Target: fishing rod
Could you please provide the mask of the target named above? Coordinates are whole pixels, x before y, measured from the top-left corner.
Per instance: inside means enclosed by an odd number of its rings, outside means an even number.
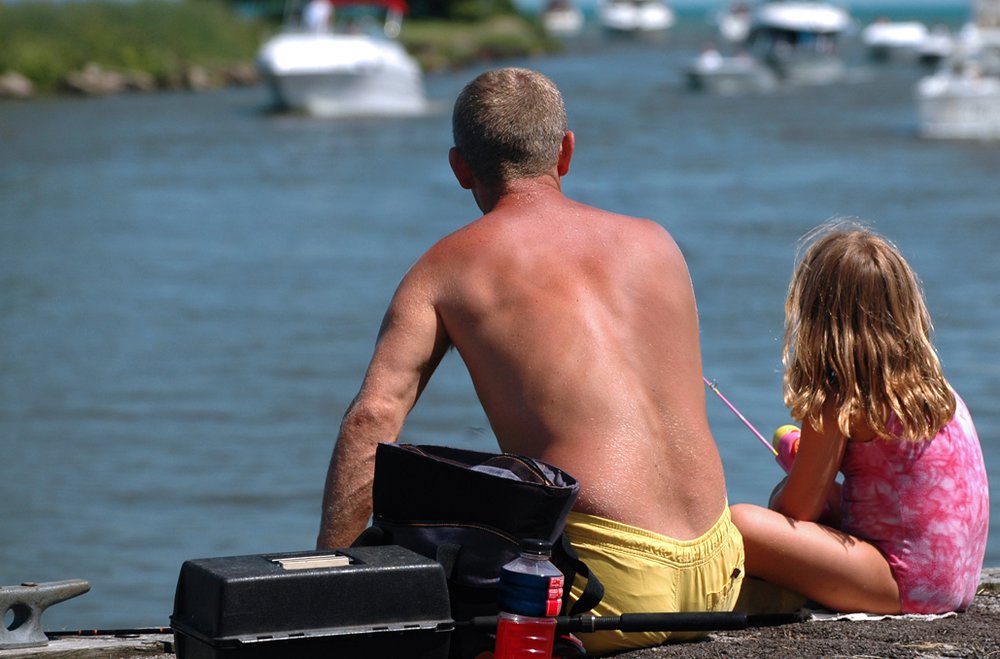
[[[775,457],[778,463],[786,473],[790,473],[799,448],[799,442],[801,435],[800,428],[792,424],[783,425],[776,430],[772,442],[768,442],[762,435],[719,390],[714,381],[710,381],[703,374],[703,381],[720,398],[769,450]]]
[[[50,637],[58,638],[78,636],[116,636],[120,637],[125,636],[152,635],[173,634],[172,627],[147,627],[145,628],[100,629],[60,630],[56,630],[46,631],[45,634]]]
[[[746,418],[719,390],[714,380],[711,381],[703,375],[703,381],[729,408],[752,432],[767,448],[774,456],[778,456],[779,452]]]
[[[625,632],[657,632],[661,631],[686,632],[737,630],[802,622],[806,618],[799,612],[784,614],[749,614],[734,612],[661,612],[657,613],[627,613],[616,616],[597,616],[586,614],[575,616],[559,616],[555,618],[557,631],[574,633],[579,632],[585,633],[604,630],[617,630]],[[477,616],[468,620],[456,621],[456,629],[469,628],[491,630],[497,628],[498,616]]]

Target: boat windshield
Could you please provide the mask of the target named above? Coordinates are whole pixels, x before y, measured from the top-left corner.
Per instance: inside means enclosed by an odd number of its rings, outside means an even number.
[[[285,22],[290,28],[319,33],[331,32],[377,36],[381,34],[393,38],[398,36],[403,16],[408,8],[405,0],[303,0],[290,0],[286,5]]]

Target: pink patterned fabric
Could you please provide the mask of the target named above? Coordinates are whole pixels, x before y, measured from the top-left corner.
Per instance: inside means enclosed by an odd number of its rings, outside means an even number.
[[[980,444],[971,416],[958,395],[955,417],[931,441],[917,442],[874,440],[867,442],[849,442],[841,470],[844,475],[842,495],[843,513],[842,530],[872,542],[885,554],[900,590],[903,613],[939,613],[965,609],[971,602],[978,586],[988,533],[989,496],[986,472]],[[896,434],[901,429],[894,417],[888,427]]]

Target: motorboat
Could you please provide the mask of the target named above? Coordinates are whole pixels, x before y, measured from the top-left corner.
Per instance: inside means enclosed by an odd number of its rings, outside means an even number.
[[[565,36],[579,33],[583,28],[585,20],[582,10],[571,0],[551,0],[544,8],[541,15],[543,27],[550,34],[558,36]]]
[[[861,40],[868,53],[869,58],[875,61],[887,61],[900,58],[909,59],[915,59],[930,35],[930,31],[926,25],[918,21],[892,21],[886,18],[881,18],[867,25],[861,32]]]
[[[847,10],[825,2],[791,1],[787,2],[771,2],[758,6],[753,14],[747,48],[773,69],[781,81],[799,84],[824,84],[838,81],[846,77],[846,66],[839,52],[839,38],[851,26],[851,17]]]
[[[597,6],[597,16],[602,26],[609,31],[623,33],[662,32],[672,27],[676,19],[674,11],[664,0],[599,0]]]
[[[323,117],[361,115],[412,115],[424,113],[427,108],[422,73],[418,64],[397,41],[403,15],[406,10],[405,0],[311,0],[298,16],[293,11],[281,32],[264,43],[257,55],[257,68],[268,85],[276,107]],[[372,10],[378,19],[384,11],[384,20],[373,20]]]
[[[892,21],[882,18],[868,25],[861,32],[861,40],[867,51],[869,59],[879,62],[886,62],[896,60],[911,60],[927,66],[935,66],[951,54],[954,46],[951,33],[947,26],[937,25],[930,27],[918,21]]]
[[[745,53],[727,56],[710,49],[702,52],[685,70],[685,79],[689,89],[721,95],[741,95],[770,92],[778,87],[778,79],[776,73],[769,67]]]
[[[922,79],[918,85],[918,113],[921,136],[929,138],[990,140],[1000,139],[1000,77],[992,76],[983,78],[965,71],[957,71],[951,73],[934,75]]]
[[[920,134],[927,138],[1000,140],[1000,0],[979,0],[974,7],[974,21],[966,25],[957,36],[953,54],[943,61],[936,73],[919,80],[916,91]]]

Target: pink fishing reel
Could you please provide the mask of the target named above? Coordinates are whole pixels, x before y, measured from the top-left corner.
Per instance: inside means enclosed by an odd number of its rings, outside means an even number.
[[[772,446],[777,452],[775,458],[779,465],[788,473],[791,469],[799,448],[800,430],[796,425],[787,424],[778,428],[775,432],[772,438]]]

